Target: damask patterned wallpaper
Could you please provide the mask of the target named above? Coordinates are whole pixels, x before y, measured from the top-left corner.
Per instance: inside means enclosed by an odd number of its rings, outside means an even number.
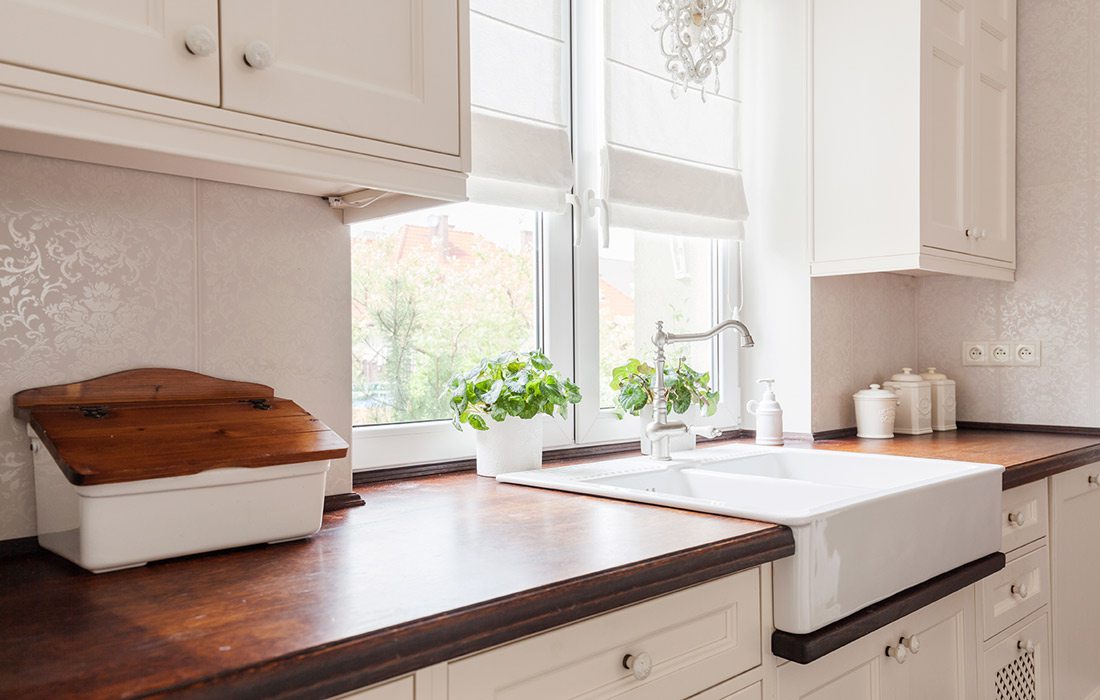
[[[21,388],[72,381],[139,366],[168,366],[272,385],[280,395],[293,398],[350,441],[350,241],[339,217],[318,198],[0,151],[0,540],[35,533],[33,474],[24,425],[12,416],[9,397]],[[350,460],[334,464],[326,490],[331,494],[351,490]]]

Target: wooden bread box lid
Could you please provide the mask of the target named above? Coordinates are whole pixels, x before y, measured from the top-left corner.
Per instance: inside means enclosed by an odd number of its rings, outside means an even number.
[[[14,415],[28,422],[73,485],[84,486],[196,474],[207,470],[230,467],[262,467],[345,457],[349,446],[340,436],[291,400],[275,397],[273,388],[260,384],[232,381],[178,369],[151,368],[124,371],[76,383],[27,389],[13,395]]]

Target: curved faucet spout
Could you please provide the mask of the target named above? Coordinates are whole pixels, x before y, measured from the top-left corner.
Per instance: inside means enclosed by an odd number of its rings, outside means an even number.
[[[651,455],[655,460],[670,460],[670,451],[669,438],[676,434],[688,431],[687,427],[680,423],[670,424],[668,420],[667,399],[665,395],[664,371],[665,365],[665,346],[674,343],[703,341],[714,337],[723,331],[729,329],[735,329],[741,337],[741,347],[754,347],[754,341],[747,327],[738,320],[730,319],[719,324],[705,332],[676,334],[665,332],[662,321],[657,321],[655,333],[652,340],[656,348],[654,388],[655,399],[654,412],[654,420],[646,429],[651,441]]]

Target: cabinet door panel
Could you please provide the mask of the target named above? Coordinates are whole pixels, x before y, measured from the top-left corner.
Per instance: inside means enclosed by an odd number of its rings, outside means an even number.
[[[922,13],[928,29],[922,42],[921,76],[921,171],[922,243],[927,246],[960,252],[968,252],[969,242],[965,232],[969,225],[970,151],[970,17],[963,4],[950,0],[931,0],[922,4]]]
[[[224,108],[449,154],[459,154],[460,111],[459,18],[460,0],[392,0],[384,3],[355,0],[236,0],[222,4]],[[251,43],[262,42],[271,50],[266,67],[250,67],[243,58]]]
[[[916,635],[920,644],[918,653],[911,655],[904,667],[906,679],[904,691],[893,696],[913,700],[967,700],[974,697],[976,680],[974,590],[970,588],[930,606],[908,618],[901,627],[902,637]]]
[[[185,46],[185,34],[191,27],[204,26],[216,37],[218,30],[218,0],[116,0],[91,2],[78,0],[0,0],[0,61],[157,94],[214,105],[220,101],[218,53],[201,57],[189,53]]]
[[[1100,594],[1100,514],[1100,487],[1089,481],[1090,477],[1100,478],[1100,463],[1058,474],[1051,479],[1051,527],[1050,542],[1052,577],[1051,605],[1053,637],[1054,696],[1058,698],[1094,698],[1100,691]]]
[[[1012,263],[1015,259],[1015,149],[1007,144],[1015,144],[1015,53],[1012,39],[1015,35],[1015,2],[978,0],[978,20],[975,24],[974,49],[973,99],[974,117],[973,205],[972,226],[978,229],[980,236],[971,246],[970,253]],[[1006,13],[1005,4],[1011,4],[1011,10]]]
[[[1022,623],[1004,635],[1003,639],[988,646],[983,656],[983,668],[981,675],[980,700],[1047,700],[1051,699],[1050,680],[1050,646],[1048,642],[1048,617],[1044,614],[1029,622]]]
[[[809,664],[786,663],[777,669],[777,700],[881,700],[890,697],[887,693],[888,682],[896,675],[900,667],[883,653],[890,642],[895,640],[895,634],[891,629],[874,633],[848,645]]]

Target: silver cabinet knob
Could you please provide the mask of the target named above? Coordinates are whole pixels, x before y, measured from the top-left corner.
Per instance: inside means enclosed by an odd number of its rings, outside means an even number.
[[[911,654],[918,654],[920,650],[920,641],[918,636],[914,634],[908,637],[903,637],[900,639],[899,644],[907,648]]]
[[[905,663],[909,653],[906,647],[900,643],[895,646],[887,646],[885,652],[886,656],[894,659],[900,664]]]
[[[640,681],[644,680],[650,676],[652,669],[652,659],[648,653],[643,652],[636,655],[630,654],[626,655],[623,659],[622,664],[625,668],[632,671],[634,677]]]
[[[1008,514],[1008,522],[1016,527],[1020,527],[1024,525],[1026,521],[1026,515],[1021,511],[1016,511]]]
[[[1029,594],[1029,590],[1026,583],[1022,583],[1020,584],[1013,584],[1010,588],[1010,594],[1022,600],[1027,598]]]
[[[1017,648],[1020,651],[1022,651],[1028,654],[1034,654],[1036,650],[1036,645],[1034,641],[1029,639],[1030,640],[1022,640],[1018,641]]]
[[[217,50],[217,38],[214,32],[204,25],[194,25],[187,30],[185,34],[185,47],[188,52],[196,56],[203,57],[214,54]]]
[[[244,62],[251,68],[262,70],[267,68],[274,64],[275,58],[273,50],[267,43],[258,40],[254,40],[247,45],[244,52],[243,57]]]

